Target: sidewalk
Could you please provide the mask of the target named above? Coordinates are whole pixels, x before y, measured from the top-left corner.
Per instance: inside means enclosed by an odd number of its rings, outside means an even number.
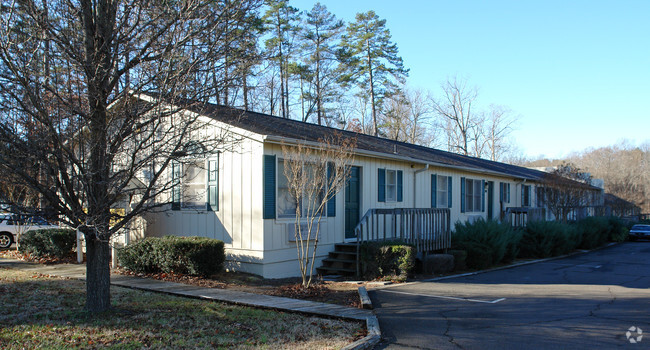
[[[273,296],[222,289],[200,287],[184,284],[137,277],[111,274],[111,285],[149,291],[165,293],[173,295],[217,301],[253,307],[267,308],[281,311],[290,312],[360,321],[366,321],[368,336],[350,345],[345,349],[361,349],[373,347],[380,339],[380,333],[378,321],[373,312],[369,310],[352,308],[339,305]],[[84,280],[86,271],[85,264],[66,264],[44,265],[11,259],[0,258],[0,266],[35,272],[47,275],[72,278]]]

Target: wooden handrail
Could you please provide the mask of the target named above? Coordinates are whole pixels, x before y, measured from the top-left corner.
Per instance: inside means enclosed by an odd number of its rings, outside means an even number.
[[[357,256],[359,256],[361,243],[368,241],[376,241],[399,240],[414,246],[417,252],[425,253],[449,248],[451,244],[450,209],[424,208],[405,208],[383,209],[374,208],[367,211],[354,229],[354,233],[357,239]],[[360,259],[357,258],[357,276],[360,272]]]

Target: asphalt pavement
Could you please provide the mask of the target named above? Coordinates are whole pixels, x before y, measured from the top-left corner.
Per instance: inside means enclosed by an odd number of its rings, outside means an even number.
[[[382,331],[383,340],[377,349],[611,349],[650,349],[650,242],[630,242],[564,258],[479,274],[430,282],[417,282],[370,291]]]

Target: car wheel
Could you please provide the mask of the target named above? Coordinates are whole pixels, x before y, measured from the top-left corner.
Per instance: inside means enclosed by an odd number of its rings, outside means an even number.
[[[13,238],[11,233],[3,232],[1,233],[0,234],[0,248],[8,248],[11,246]]]

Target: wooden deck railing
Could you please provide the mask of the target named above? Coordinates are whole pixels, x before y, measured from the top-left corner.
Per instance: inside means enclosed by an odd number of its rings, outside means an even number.
[[[425,253],[449,248],[451,244],[450,209],[419,208],[398,208],[394,209],[369,209],[354,230],[357,240],[357,253],[362,242],[369,241],[376,241],[399,240],[414,246],[417,252]],[[357,258],[357,276],[360,270],[360,262]]]
[[[528,222],[535,221],[541,221],[546,219],[546,213],[545,208],[516,207],[512,207],[510,208],[506,208],[505,212],[504,221],[508,222],[514,227],[525,227]]]

